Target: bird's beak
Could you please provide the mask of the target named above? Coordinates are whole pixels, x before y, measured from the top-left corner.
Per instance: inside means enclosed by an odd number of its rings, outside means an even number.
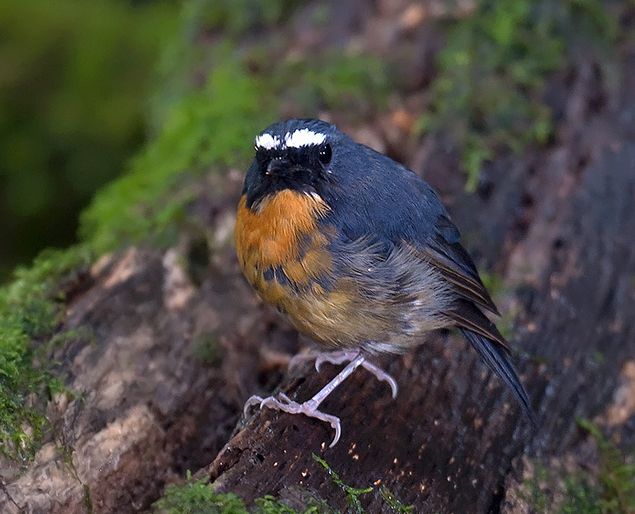
[[[290,164],[288,160],[283,158],[276,158],[271,160],[267,166],[266,174],[269,175],[275,174],[288,169]]]

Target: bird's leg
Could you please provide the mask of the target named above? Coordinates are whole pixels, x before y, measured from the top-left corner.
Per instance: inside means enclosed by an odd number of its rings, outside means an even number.
[[[244,408],[246,416],[249,407],[256,405],[271,408],[294,414],[303,414],[329,423],[335,432],[334,438],[330,445],[332,448],[338,441],[341,434],[341,423],[338,417],[324,413],[318,410],[319,405],[347,378],[353,373],[355,369],[364,363],[365,359],[363,355],[357,353],[357,356],[337,375],[310,399],[303,403],[299,403],[292,400],[283,393],[279,393],[279,398],[272,396],[265,398],[257,396],[253,396],[247,400]]]
[[[360,353],[356,351],[336,351],[332,352],[326,352],[302,354],[295,356],[290,362],[290,368],[305,360],[315,360],[315,369],[319,372],[322,364],[326,362],[337,365],[347,362],[352,362]],[[396,398],[398,391],[398,385],[393,377],[367,360],[360,365],[375,376],[378,380],[387,382],[391,390],[393,399]]]

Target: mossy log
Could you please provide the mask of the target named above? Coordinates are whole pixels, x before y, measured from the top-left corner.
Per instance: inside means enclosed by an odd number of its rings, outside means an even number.
[[[517,363],[539,418],[539,429],[533,431],[500,383],[488,374],[471,349],[454,334],[431,334],[417,351],[381,362],[398,381],[401,392],[393,402],[386,387],[360,369],[324,405],[325,410],[342,418],[343,434],[338,446],[330,450],[331,428],[314,420],[266,410],[243,420],[241,407],[248,395],[280,389],[296,399],[306,399],[335,374],[335,368],[326,364],[318,374],[308,365],[287,371],[288,360],[300,347],[296,333],[274,313],[260,304],[242,280],[230,247],[226,244],[240,181],[232,179],[213,198],[202,193],[196,208],[207,215],[211,260],[197,258],[199,245],[187,242],[164,253],[136,248],[102,259],[69,300],[63,329],[82,329],[53,354],[74,397],[60,396],[50,403],[51,438],[25,472],[3,465],[0,512],[136,512],[148,510],[167,484],[179,480],[189,470],[211,480],[219,491],[233,491],[248,502],[270,493],[298,509],[309,497],[319,497],[339,512],[348,510],[347,497],[311,455],[323,457],[347,485],[375,488],[359,500],[368,512],[391,511],[379,492],[380,484],[416,512],[526,512],[529,508],[519,489],[534,460],[583,459],[586,434],[579,429],[576,418],[597,419],[603,427],[633,439],[635,379],[632,372],[635,335],[635,208],[635,107],[626,95],[596,114],[587,100],[594,95],[593,69],[581,64],[563,115],[568,119],[557,143],[547,152],[493,163],[486,171],[479,195],[464,195],[459,180],[448,180],[445,170],[452,166],[441,144],[429,143],[418,157],[416,166],[442,193],[478,262],[494,270],[510,287],[499,295],[500,310],[515,317],[510,337],[519,353]]]

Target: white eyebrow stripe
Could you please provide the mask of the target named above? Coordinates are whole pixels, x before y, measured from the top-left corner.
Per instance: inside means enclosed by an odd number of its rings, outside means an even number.
[[[305,128],[296,130],[292,133],[287,132],[285,136],[285,143],[286,147],[291,147],[296,148],[314,145],[320,145],[325,141],[326,137],[324,134],[315,132]]]
[[[256,147],[265,149],[270,150],[276,148],[280,146],[281,142],[278,136],[273,136],[267,132],[256,137],[255,142]]]

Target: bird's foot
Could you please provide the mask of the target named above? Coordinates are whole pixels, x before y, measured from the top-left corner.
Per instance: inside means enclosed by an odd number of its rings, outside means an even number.
[[[318,408],[318,404],[311,399],[303,403],[299,403],[292,400],[284,393],[278,393],[277,397],[273,396],[263,398],[259,396],[255,395],[249,398],[245,404],[244,409],[245,417],[248,413],[249,408],[256,405],[260,408],[265,407],[283,411],[292,414],[301,414],[329,423],[336,433],[329,447],[333,447],[339,441],[341,434],[341,423],[339,418],[335,416],[321,412]]]
[[[319,372],[322,364],[326,362],[336,365],[351,362],[359,355],[359,351],[332,351],[334,352],[305,353],[294,356],[289,363],[289,367],[293,367],[306,361],[314,360],[315,369]],[[393,400],[398,395],[398,385],[394,378],[380,368],[365,360],[361,366],[375,376],[378,380],[387,382],[391,390]]]

